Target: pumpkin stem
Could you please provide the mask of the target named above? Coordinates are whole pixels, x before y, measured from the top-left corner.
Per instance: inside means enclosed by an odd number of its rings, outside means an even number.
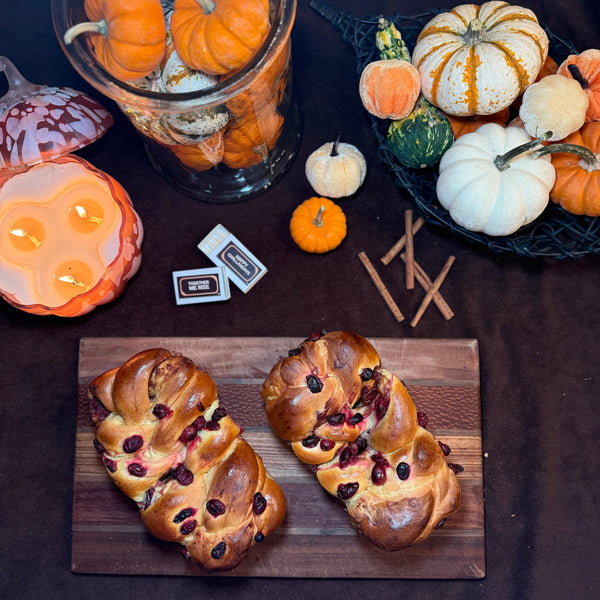
[[[106,37],[108,33],[107,21],[102,20],[97,22],[85,22],[77,24],[68,29],[64,34],[63,39],[67,45],[73,42],[74,39],[79,35],[86,32],[98,33],[104,37]]]
[[[335,141],[333,143],[330,155],[332,157],[334,157],[338,155],[338,145],[340,141],[341,136],[341,132],[339,132],[337,137]]]
[[[494,163],[499,171],[503,171],[510,167],[510,162],[517,157],[531,150],[544,141],[548,139],[552,136],[552,132],[548,131],[541,136],[535,139],[518,146],[501,155],[496,156]],[[538,158],[538,156],[534,156],[534,158]]]
[[[543,147],[533,152],[534,159],[552,153],[569,153],[574,154],[582,159],[585,163],[588,171],[596,170],[600,169],[600,157],[587,147],[575,144],[567,143],[558,143]]]
[[[468,23],[467,29],[463,35],[463,39],[466,45],[476,45],[482,42],[484,38],[484,29],[483,25],[479,19],[475,18]]]
[[[198,4],[200,4],[201,7],[203,11],[206,15],[210,14],[214,11],[215,7],[215,4],[213,0],[197,0]]]
[[[571,63],[566,66],[572,76],[581,86],[585,91],[589,86],[589,81],[584,78],[579,68],[576,64]]]
[[[325,208],[323,205],[321,205],[315,218],[313,221],[313,225],[320,228],[324,225],[323,216],[323,215]]]

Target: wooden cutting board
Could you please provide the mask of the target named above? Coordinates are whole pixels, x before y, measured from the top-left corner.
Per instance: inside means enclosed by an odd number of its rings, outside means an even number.
[[[228,576],[258,577],[399,578],[481,578],[485,576],[485,548],[478,342],[470,339],[412,339],[378,338],[370,340],[381,355],[383,366],[403,380],[418,409],[429,414],[429,430],[452,449],[449,460],[465,467],[459,478],[463,492],[460,509],[426,540],[398,552],[384,552],[357,535],[350,524],[340,501],[328,495],[282,440],[273,434],[266,419],[258,388],[272,367],[302,340],[298,338],[270,337],[174,338],[83,338],[80,343],[72,527],[72,571],[83,573],[178,575],[202,576],[207,574],[196,564],[183,559],[176,544],[162,542],[149,535],[142,525],[136,505],[117,489],[109,478],[93,446],[94,430],[85,398],[85,388],[94,377],[121,364],[138,351],[159,346],[187,356],[212,376],[218,387],[220,401],[244,430],[243,437],[254,447],[287,497],[287,515],[281,527],[252,549],[243,563]]]

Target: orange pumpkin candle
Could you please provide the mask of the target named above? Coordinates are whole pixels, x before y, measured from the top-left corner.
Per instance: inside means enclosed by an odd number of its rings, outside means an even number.
[[[122,292],[126,282],[138,269],[141,261],[142,225],[125,190],[110,176],[96,169],[84,160],[74,156],[65,156],[32,166],[0,171],[0,296],[16,307],[31,313],[43,315],[75,316],[86,314],[98,305],[111,301]]]

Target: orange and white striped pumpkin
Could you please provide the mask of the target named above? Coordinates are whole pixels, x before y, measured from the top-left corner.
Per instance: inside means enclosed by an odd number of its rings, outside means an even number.
[[[499,1],[491,1],[480,5],[470,4],[459,5],[434,17],[422,30],[417,40],[412,59],[419,72],[422,94],[433,104],[448,114],[458,116],[484,115],[496,113],[510,105],[527,86],[535,80],[548,54],[548,37],[531,10]]]

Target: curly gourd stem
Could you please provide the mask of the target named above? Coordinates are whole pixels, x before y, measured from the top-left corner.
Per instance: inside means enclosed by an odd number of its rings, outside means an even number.
[[[341,132],[339,132],[337,137],[335,141],[333,143],[331,151],[330,156],[333,157],[337,156],[339,154],[338,150],[338,146],[340,141],[341,136]]]
[[[324,224],[323,218],[322,218],[325,208],[323,205],[321,205],[315,218],[312,222],[314,226],[319,228],[323,226]]]
[[[510,167],[510,162],[517,157],[533,149],[542,142],[547,140],[552,136],[552,132],[548,131],[541,136],[531,141],[518,146],[501,155],[496,156],[493,162],[499,171],[503,171]]]
[[[589,86],[589,81],[585,78],[583,76],[579,68],[576,64],[571,63],[567,65],[567,68],[571,74],[574,80],[576,80],[581,86],[583,90],[587,89]]]
[[[573,154],[579,157],[584,161],[586,170],[591,171],[600,170],[600,155],[595,154],[592,150],[584,146],[568,143],[558,143],[541,148],[533,152],[533,157],[538,158],[553,153],[568,153]]]
[[[214,11],[215,7],[215,4],[213,0],[197,0],[198,4],[200,4],[201,7],[203,11],[206,15],[210,14]]]
[[[97,22],[85,22],[74,25],[65,32],[63,38],[66,45],[71,44],[75,38],[82,33],[89,32],[98,33],[104,37],[106,37],[108,33],[108,28],[106,20],[101,20]]]

